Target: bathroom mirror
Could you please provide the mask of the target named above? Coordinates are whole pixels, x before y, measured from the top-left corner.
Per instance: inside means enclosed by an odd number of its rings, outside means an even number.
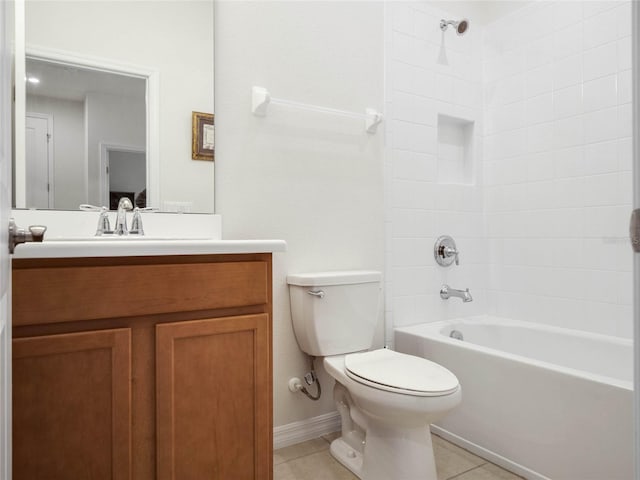
[[[24,85],[16,80],[16,118],[25,118],[24,132],[16,127],[16,155],[14,169],[14,207],[21,208],[76,209],[80,203],[109,206],[117,196],[131,196],[132,202],[170,212],[214,213],[214,157],[192,154],[201,132],[192,128],[192,112],[214,113],[213,59],[214,11],[213,0],[176,0],[86,1],[25,0],[23,33],[24,64],[16,64],[17,79],[24,77]],[[17,24],[17,58],[20,53],[20,28]]]

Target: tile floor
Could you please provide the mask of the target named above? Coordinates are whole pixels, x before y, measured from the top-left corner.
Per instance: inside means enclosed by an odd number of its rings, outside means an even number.
[[[359,480],[353,474],[331,457],[329,450],[329,444],[338,434],[334,433],[312,440],[274,451],[274,480]],[[518,480],[522,478],[507,471],[433,434],[434,451],[439,480]]]

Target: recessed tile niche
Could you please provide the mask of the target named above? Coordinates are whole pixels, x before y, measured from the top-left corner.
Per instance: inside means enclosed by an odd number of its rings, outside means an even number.
[[[438,150],[437,154],[438,170],[437,181],[441,184],[451,184],[472,185],[474,181],[474,145],[473,138],[474,122],[450,116],[438,114]]]

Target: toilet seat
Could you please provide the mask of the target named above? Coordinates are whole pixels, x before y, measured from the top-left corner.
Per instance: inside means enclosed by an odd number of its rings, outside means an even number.
[[[455,375],[441,365],[422,358],[397,352],[387,349],[381,349],[371,351],[346,355],[344,359],[345,373],[355,381],[382,390],[414,396],[441,396],[453,393],[459,388],[459,383]]]

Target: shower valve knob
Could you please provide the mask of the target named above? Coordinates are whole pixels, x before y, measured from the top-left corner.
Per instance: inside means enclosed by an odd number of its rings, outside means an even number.
[[[434,257],[437,263],[442,266],[447,267],[454,263],[459,266],[459,251],[457,250],[455,242],[452,237],[446,235],[438,238],[434,246]]]

